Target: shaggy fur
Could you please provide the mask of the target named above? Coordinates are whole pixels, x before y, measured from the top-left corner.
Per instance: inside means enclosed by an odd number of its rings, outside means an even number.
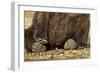
[[[63,48],[64,45],[67,40],[71,38],[75,40],[77,44],[77,47],[82,46],[87,46],[87,41],[89,32],[90,22],[90,18],[89,14],[79,14],[75,13],[77,14],[73,13],[63,13],[47,12],[36,12],[33,18],[33,23],[32,28],[31,26],[28,30],[27,28],[27,32],[25,29],[25,48],[29,49],[30,50],[32,46],[33,43],[39,38],[41,38],[46,40],[49,42],[45,45],[49,48],[47,49],[51,48],[54,49],[54,47]]]

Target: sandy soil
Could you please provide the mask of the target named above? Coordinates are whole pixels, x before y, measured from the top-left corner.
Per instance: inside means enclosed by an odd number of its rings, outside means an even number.
[[[47,51],[46,52],[34,53],[26,53],[25,51],[24,56],[24,61],[39,61],[52,60],[64,60],[77,59],[85,59],[90,58],[90,49],[88,48],[83,48],[85,49],[70,50],[59,49]]]

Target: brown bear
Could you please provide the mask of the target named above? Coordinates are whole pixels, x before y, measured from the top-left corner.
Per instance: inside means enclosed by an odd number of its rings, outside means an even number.
[[[35,12],[35,14],[33,18],[33,23],[31,27],[25,30],[25,48],[31,51],[32,49],[32,44],[38,40],[38,38],[44,39],[47,40],[47,44],[46,42],[45,44],[48,50],[51,49],[55,49],[56,47],[59,48],[63,48],[65,43],[67,40],[72,38],[73,39],[76,41],[77,45],[76,47],[82,46],[86,47],[87,45],[87,41],[89,32],[90,22],[90,16],[89,14],[73,13],[67,13],[51,12]]]

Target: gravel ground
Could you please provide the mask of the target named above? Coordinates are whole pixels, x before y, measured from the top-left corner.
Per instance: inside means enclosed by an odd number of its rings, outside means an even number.
[[[35,53],[29,53],[25,52],[24,55],[24,59],[25,63],[27,61],[40,61],[53,60],[62,60],[75,59],[85,59],[90,58],[90,49],[88,48],[83,48],[85,49],[70,50],[60,49],[52,50],[44,52],[37,53],[33,52]]]

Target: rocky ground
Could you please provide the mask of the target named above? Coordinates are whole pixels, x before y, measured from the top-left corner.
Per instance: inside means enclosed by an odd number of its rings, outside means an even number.
[[[85,48],[83,49],[71,50],[61,49],[57,49],[44,52],[35,53],[34,51],[34,53],[30,53],[26,52],[24,54],[24,61],[39,61],[52,60],[62,60],[75,59],[85,59],[90,58],[90,49],[89,48]]]

